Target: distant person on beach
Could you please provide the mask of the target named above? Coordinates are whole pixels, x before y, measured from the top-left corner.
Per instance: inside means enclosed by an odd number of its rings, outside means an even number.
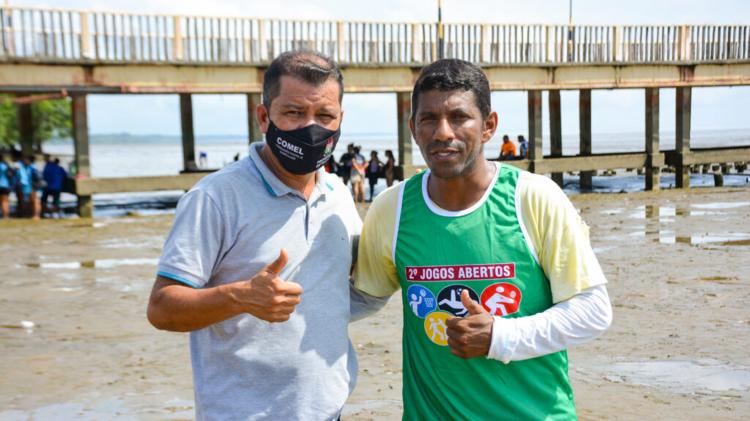
[[[395,159],[392,150],[386,150],[385,155],[387,159],[384,165],[384,173],[387,187],[392,186],[394,180],[395,170]]]
[[[528,157],[528,143],[524,137],[523,135],[518,135],[519,151],[519,156],[516,158],[520,160],[527,159]]]
[[[42,210],[41,200],[40,200],[44,186],[44,181],[40,173],[35,164],[35,156],[31,155],[26,157],[24,161],[31,180],[31,191],[29,195],[29,199],[31,207],[30,211],[32,219],[40,219]]]
[[[354,149],[354,144],[351,143],[347,145],[347,151],[342,154],[339,161],[339,165],[340,175],[343,180],[343,184],[346,185],[348,184],[350,179],[352,168],[352,162],[355,156]]]
[[[362,147],[355,145],[353,158],[351,163],[350,180],[354,201],[359,203],[364,202],[364,181],[367,163],[364,157],[360,152]]]
[[[23,156],[20,151],[13,149],[11,152],[11,157],[12,161],[10,165],[11,178],[10,181],[10,190],[16,195],[16,204],[15,217],[24,217],[28,215],[29,203],[30,197],[24,193],[30,190],[30,182],[29,174],[24,165],[23,160]]]
[[[366,175],[368,181],[370,193],[369,200],[367,201],[372,201],[374,197],[374,190],[379,178],[383,175],[383,163],[379,159],[377,151],[371,151],[371,155],[370,159],[367,164]]]
[[[324,166],[325,171],[330,174],[338,175],[339,171],[339,167],[334,157],[332,155],[326,162]]]
[[[516,148],[514,143],[510,139],[507,134],[503,135],[500,156],[499,154],[498,160],[502,161],[509,160],[514,160],[516,156]]]
[[[337,177],[321,169],[332,154],[339,138],[342,118],[343,76],[334,61],[314,51],[294,51],[281,54],[265,70],[263,82],[263,99],[254,112],[266,141],[251,144],[249,157],[205,177],[179,201],[171,232],[166,239],[148,309],[148,319],[158,329],[189,332],[195,391],[196,418],[202,420],[227,419],[337,420],[356,380],[356,357],[347,332],[352,312],[349,279],[355,244],[362,224],[349,192]]]
[[[6,219],[10,217],[9,198],[11,187],[11,181],[13,177],[13,173],[10,166],[5,161],[4,155],[0,153],[0,211],[3,218]]]
[[[60,196],[68,176],[66,171],[60,164],[60,160],[57,158],[48,158],[42,173],[43,178],[46,184],[42,196],[41,205],[44,213],[46,211],[55,213],[60,211]],[[49,198],[52,198],[52,206],[48,206]]]
[[[504,418],[526,420],[576,419],[566,348],[597,336],[611,325],[611,309],[604,275],[589,243],[588,229],[567,197],[550,179],[485,159],[483,148],[498,128],[498,115],[491,111],[489,83],[481,68],[462,60],[448,59],[435,62],[423,69],[413,89],[410,128],[429,169],[378,195],[367,213],[359,245],[359,254],[354,274],[355,288],[370,299],[384,301],[400,288],[405,290],[403,319],[403,420]],[[405,301],[416,291],[438,306],[414,312],[414,300]]]
[[[198,166],[199,168],[204,169],[208,167],[208,153],[204,151],[199,151],[199,159]]]
[[[35,179],[35,169],[32,164],[30,157],[24,156],[19,152],[14,151],[13,156],[13,170],[14,176],[11,184],[16,195],[17,200],[16,211],[16,215],[20,217],[34,217],[36,214],[36,205],[38,201],[35,192],[35,187],[37,183]]]

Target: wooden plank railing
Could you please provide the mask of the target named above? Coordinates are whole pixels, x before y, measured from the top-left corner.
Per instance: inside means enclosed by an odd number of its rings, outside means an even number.
[[[317,50],[346,65],[419,65],[434,61],[438,56],[437,23],[359,22],[286,20],[237,17],[207,17],[141,14],[3,6],[0,10],[0,60],[91,61],[126,63],[160,63],[265,64],[281,52],[304,48]],[[444,52],[446,57],[460,58],[483,64],[531,65],[637,63],[708,63],[734,61],[750,61],[750,25],[659,25],[655,26],[567,25],[531,25],[446,23],[444,27]]]

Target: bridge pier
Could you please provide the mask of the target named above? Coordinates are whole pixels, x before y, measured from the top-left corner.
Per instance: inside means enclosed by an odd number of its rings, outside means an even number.
[[[660,190],[660,168],[655,162],[655,158],[659,153],[660,132],[659,123],[660,106],[659,97],[659,88],[646,88],[645,93],[645,147],[647,158],[645,173],[645,190]]]
[[[262,98],[260,93],[250,93],[246,94],[247,106],[248,130],[248,138],[249,144],[263,139],[263,135],[258,122],[255,116],[255,112],[258,105],[261,104]]]
[[[79,216],[89,218],[93,216],[93,203],[91,194],[80,194],[78,190],[78,180],[82,180],[90,178],[89,140],[87,116],[87,101],[86,94],[74,94],[72,97],[72,112],[74,155],[74,159],[76,170],[75,176],[76,182],[77,206]]]
[[[675,142],[676,162],[675,168],[676,172],[676,187],[681,188],[690,188],[690,167],[685,162],[686,156],[690,154],[691,109],[691,87],[678,87],[676,90],[676,138]]]
[[[590,156],[592,152],[591,119],[591,89],[581,89],[579,92],[579,123],[580,145],[579,156]],[[593,186],[592,181],[593,171],[580,171],[580,191],[591,190]]]
[[[550,131],[550,138],[551,142],[550,149],[550,157],[562,157],[562,139],[561,116],[561,109],[560,90],[550,90],[548,99],[549,107]],[[552,174],[552,180],[561,187],[563,186],[563,173],[557,172]]]
[[[543,158],[542,116],[542,91],[538,90],[528,90],[528,132],[529,154],[528,159],[530,162],[529,170],[536,173],[539,169],[538,166],[541,162]]]
[[[190,171],[198,169],[195,158],[195,142],[193,118],[192,98],[191,94],[179,93],[180,103],[181,133],[182,139],[183,167],[183,171]]]
[[[33,131],[32,108],[31,103],[24,103],[22,104],[17,104],[16,108],[17,114],[17,122],[20,140],[21,150],[24,157],[32,156],[34,152],[33,143]]]
[[[402,170],[401,178],[406,179],[413,174],[412,145],[411,141],[412,137],[409,123],[411,108],[411,92],[397,92],[397,124],[399,165]]]

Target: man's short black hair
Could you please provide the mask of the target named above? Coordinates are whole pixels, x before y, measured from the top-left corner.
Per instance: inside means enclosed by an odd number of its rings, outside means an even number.
[[[474,95],[476,104],[480,111],[483,119],[487,118],[491,111],[490,89],[488,80],[481,68],[467,61],[456,59],[441,59],[423,68],[412,92],[412,119],[414,119],[418,108],[418,100],[421,93],[429,90],[450,91],[454,90],[471,91]]]
[[[331,79],[335,80],[339,86],[339,103],[343,97],[343,76],[338,66],[328,57],[318,52],[307,50],[298,50],[283,53],[273,60],[264,75],[263,84],[263,105],[270,110],[271,102],[278,96],[280,89],[280,80],[282,76],[291,76],[307,83],[318,86]]]

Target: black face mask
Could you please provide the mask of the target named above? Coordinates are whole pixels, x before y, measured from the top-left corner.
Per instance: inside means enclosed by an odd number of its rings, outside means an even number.
[[[286,131],[280,130],[269,118],[269,125],[266,135],[266,143],[285,170],[295,174],[307,174],[315,171],[324,165],[332,155],[340,135],[340,130],[332,131],[316,124],[310,125],[296,130]]]

